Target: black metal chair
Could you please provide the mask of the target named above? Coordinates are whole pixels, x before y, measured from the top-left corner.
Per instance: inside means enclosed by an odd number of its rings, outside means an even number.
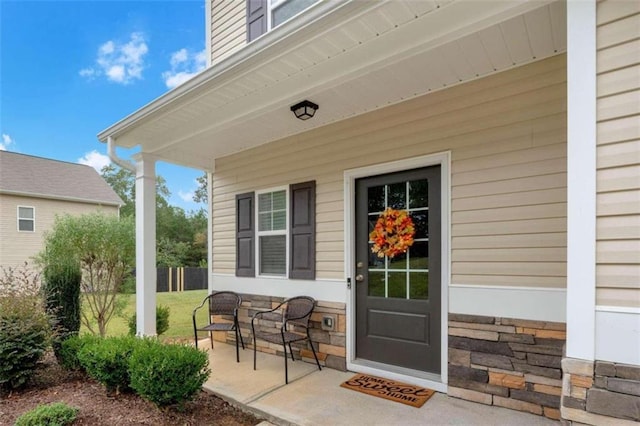
[[[241,332],[238,321],[238,310],[242,301],[240,295],[231,291],[214,292],[206,297],[200,305],[193,310],[193,323],[196,349],[198,346],[198,331],[205,331],[209,332],[211,344],[213,350],[213,331],[235,331],[237,363],[239,360],[239,348],[238,341],[240,341],[244,350],[245,348]],[[209,324],[201,327],[197,327],[196,320],[196,312],[206,304],[208,300],[208,311]],[[232,322],[215,322],[211,317],[215,315],[219,315],[232,317]]]
[[[306,340],[308,340],[319,370],[322,370],[309,334],[309,321],[315,305],[315,299],[305,296],[297,296],[284,301],[274,308],[270,310],[258,312],[253,315],[251,324],[253,336],[254,352],[254,370],[256,370],[256,341],[258,338],[268,342],[282,344],[283,346],[285,366],[285,383],[288,385],[287,345],[293,362],[294,360],[291,343]],[[283,322],[279,332],[268,332],[255,329],[255,321],[265,315],[281,309],[284,305],[282,312],[282,317],[276,320]],[[305,329],[306,334],[287,330],[287,326],[292,326]]]

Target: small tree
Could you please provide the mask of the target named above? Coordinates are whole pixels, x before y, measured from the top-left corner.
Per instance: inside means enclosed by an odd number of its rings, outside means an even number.
[[[45,268],[52,265],[69,264],[79,264],[82,272],[81,288],[83,295],[82,323],[93,333],[105,336],[107,324],[116,312],[118,305],[117,295],[125,280],[130,274],[135,262],[135,229],[132,217],[119,219],[115,216],[108,216],[98,213],[76,216],[57,217],[53,229],[45,234],[45,248],[38,258],[39,263]]]

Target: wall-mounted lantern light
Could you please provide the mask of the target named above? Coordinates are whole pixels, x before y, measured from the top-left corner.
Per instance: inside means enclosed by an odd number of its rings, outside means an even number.
[[[291,111],[295,114],[296,118],[303,120],[307,120],[313,117],[317,109],[320,107],[316,104],[307,100],[304,100],[297,104],[291,106]]]

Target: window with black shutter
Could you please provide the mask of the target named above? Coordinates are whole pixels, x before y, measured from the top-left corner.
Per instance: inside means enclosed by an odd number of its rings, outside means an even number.
[[[252,277],[255,276],[254,242],[255,238],[254,233],[254,192],[249,193],[236,195],[236,276]]]
[[[236,195],[236,216],[237,227],[236,250],[236,276],[279,276],[294,279],[315,279],[315,181],[291,185],[289,188],[269,190]]]
[[[315,279],[315,181],[291,185],[290,190],[290,247],[289,278],[296,279]]]

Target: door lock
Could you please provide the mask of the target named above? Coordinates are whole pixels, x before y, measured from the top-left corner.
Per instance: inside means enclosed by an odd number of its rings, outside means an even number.
[[[356,267],[358,268],[362,268],[364,267],[364,263],[362,262],[357,262]]]
[[[359,282],[363,281],[364,280],[364,276],[362,274],[358,274],[357,276],[356,274],[355,280]]]

